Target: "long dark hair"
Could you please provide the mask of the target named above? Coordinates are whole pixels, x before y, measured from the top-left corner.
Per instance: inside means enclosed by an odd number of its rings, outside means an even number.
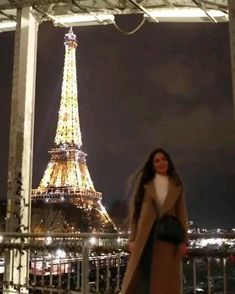
[[[151,153],[147,161],[143,167],[136,175],[133,182],[133,186],[137,186],[134,193],[133,196],[134,196],[132,202],[132,213],[133,221],[137,224],[140,213],[141,208],[143,201],[145,191],[144,186],[148,183],[155,177],[156,171],[155,171],[153,162],[154,158],[157,153],[162,153],[165,157],[167,159],[168,165],[167,175],[175,182],[177,186],[181,186],[182,182],[180,178],[176,172],[175,167],[169,155],[164,149],[160,148],[155,148]],[[136,184],[137,181],[137,185]]]

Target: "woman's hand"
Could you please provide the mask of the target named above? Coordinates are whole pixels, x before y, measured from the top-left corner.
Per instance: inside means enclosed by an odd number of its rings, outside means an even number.
[[[133,251],[135,242],[134,241],[130,241],[128,245],[129,252],[132,253]]]
[[[179,253],[177,253],[180,258],[184,257],[186,255],[188,248],[186,244],[185,243],[181,243],[180,245],[179,243],[178,252]]]

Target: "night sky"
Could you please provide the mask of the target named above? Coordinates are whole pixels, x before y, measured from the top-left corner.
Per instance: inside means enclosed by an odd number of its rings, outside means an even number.
[[[83,142],[83,150],[88,153],[87,161],[91,175],[97,190],[103,192],[103,202],[107,207],[116,199],[122,200],[126,198],[125,192],[127,184],[127,178],[141,166],[155,147],[163,147],[169,152],[185,185],[186,195],[190,219],[200,226],[207,227],[230,227],[234,225],[235,195],[235,122],[233,118],[228,24],[155,24],[146,22],[138,32],[130,36],[123,35],[112,26],[77,27],[73,29],[78,38],[77,61],[80,118]],[[43,23],[39,30],[37,70],[35,132],[33,187],[37,187],[49,160],[48,150],[52,148],[56,127],[60,96],[64,57],[63,37],[67,29],[56,27],[49,23]],[[2,198],[6,198],[6,183],[12,73],[14,37],[14,32],[0,34],[0,193]],[[119,18],[119,24],[126,29],[134,28],[139,21],[139,16],[131,17]]]

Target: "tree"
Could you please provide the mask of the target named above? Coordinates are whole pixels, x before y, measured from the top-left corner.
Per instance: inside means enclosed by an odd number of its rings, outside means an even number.
[[[68,226],[65,218],[61,211],[54,209],[50,207],[45,207],[45,206],[41,208],[34,208],[32,211],[31,224],[31,228],[32,232],[37,233],[49,233],[47,232],[55,233],[59,233],[68,232]]]
[[[108,208],[108,212],[111,217],[119,229],[126,230],[128,229],[128,204],[126,200],[116,200],[114,201],[113,201],[109,209]]]

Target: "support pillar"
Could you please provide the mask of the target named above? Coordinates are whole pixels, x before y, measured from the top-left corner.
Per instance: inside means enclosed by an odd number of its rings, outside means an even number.
[[[31,7],[17,9],[17,25],[15,35],[14,63],[11,108],[10,137],[8,175],[7,216],[6,227],[6,232],[22,233],[26,233],[30,232],[31,203],[30,197],[32,178],[33,139],[34,123],[35,85],[36,69],[37,35],[38,27],[38,23]],[[15,293],[27,293],[26,285],[28,281],[29,267],[29,251],[13,250],[6,254],[4,281],[8,284],[12,282],[12,285],[4,287],[4,293],[12,292]],[[11,239],[8,241],[18,243],[27,243],[27,239]]]
[[[235,119],[235,1],[233,0],[228,0],[229,14],[229,28],[230,44],[231,60],[232,78],[232,83],[233,103],[233,107],[234,111],[233,114]]]
[[[89,257],[90,247],[89,240],[85,240],[84,245],[83,243],[82,258],[82,290],[82,294],[89,294]]]

